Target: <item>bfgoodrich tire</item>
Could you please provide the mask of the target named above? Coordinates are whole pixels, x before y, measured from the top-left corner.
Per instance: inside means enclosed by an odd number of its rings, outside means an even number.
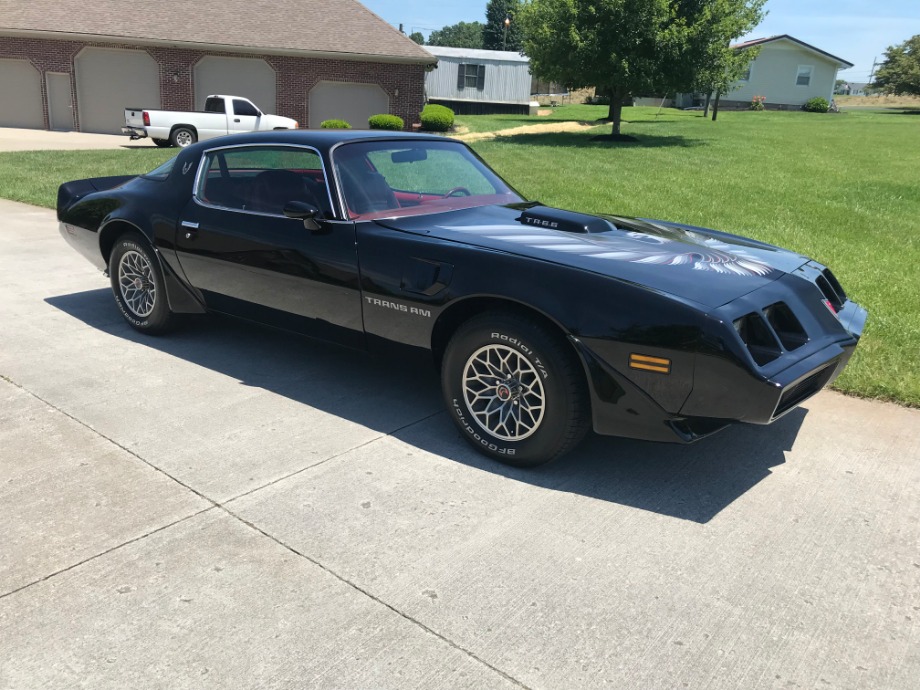
[[[143,333],[154,334],[166,332],[174,326],[175,317],[169,310],[162,272],[157,258],[147,243],[139,234],[127,233],[116,240],[109,259],[109,271],[112,289],[118,306],[124,317],[133,328]]]
[[[517,313],[497,311],[480,314],[461,325],[449,342],[442,363],[442,389],[449,413],[466,440],[486,455],[510,465],[532,467],[552,461],[574,448],[588,430],[588,399],[583,373],[575,355],[561,336],[535,320]]]

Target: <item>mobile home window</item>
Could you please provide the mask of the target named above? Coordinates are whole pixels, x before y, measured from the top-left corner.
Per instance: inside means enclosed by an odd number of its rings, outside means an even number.
[[[800,65],[797,72],[796,85],[801,86],[809,86],[812,75],[813,67],[808,65]]]
[[[480,90],[484,90],[485,65],[481,65],[465,63],[461,63],[458,67],[458,89],[473,88]]]
[[[744,72],[740,75],[739,80],[746,82],[750,80],[751,70],[751,63],[749,63],[746,68]]]

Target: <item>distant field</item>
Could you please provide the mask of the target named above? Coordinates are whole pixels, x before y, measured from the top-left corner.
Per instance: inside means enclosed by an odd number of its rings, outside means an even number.
[[[893,111],[853,111],[824,115],[795,112],[722,112],[715,124],[698,113],[652,108],[625,108],[623,131],[638,138],[635,144],[592,143],[591,136],[609,131],[609,125],[574,133],[525,134],[472,143],[473,147],[526,197],[566,208],[660,218],[734,231],[799,251],[830,265],[851,296],[870,310],[866,335],[837,387],[847,392],[920,406],[920,116]],[[83,177],[137,173],[151,169],[174,153],[167,150],[137,149],[120,151],[0,153],[0,196],[52,208],[59,182]],[[577,105],[555,108],[549,117],[485,116],[459,118],[457,123],[477,132],[566,120],[593,121],[606,115],[606,107]]]
[[[881,95],[877,96],[835,96],[835,100],[840,107],[853,108],[861,107],[874,108],[909,108],[920,109],[920,97],[910,96],[894,96]]]

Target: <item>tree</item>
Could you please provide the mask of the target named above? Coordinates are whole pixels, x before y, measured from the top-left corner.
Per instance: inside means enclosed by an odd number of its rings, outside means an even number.
[[[446,26],[439,30],[432,31],[426,44],[434,46],[468,48],[479,49],[483,48],[483,24],[477,21],[468,23],[462,21],[454,25]]]
[[[596,86],[598,92],[611,97],[612,138],[620,137],[622,101],[630,95],[692,91],[703,79],[712,84],[726,67],[733,66],[737,59],[729,46],[730,41],[752,29],[762,17],[763,0],[529,0],[519,13],[523,34],[523,49],[531,60],[531,69],[537,76],[575,87]]]
[[[885,93],[893,94],[920,95],[920,33],[898,45],[889,47],[885,52],[885,60],[876,72],[874,81],[871,86]]]
[[[413,32],[409,35],[409,38],[419,45],[425,45],[425,40],[423,34],[417,31]]]
[[[486,19],[483,31],[483,47],[490,50],[497,50],[520,51],[522,46],[520,26],[517,20],[517,15],[521,7],[521,0],[489,0],[486,7]],[[506,17],[508,21],[506,33]]]

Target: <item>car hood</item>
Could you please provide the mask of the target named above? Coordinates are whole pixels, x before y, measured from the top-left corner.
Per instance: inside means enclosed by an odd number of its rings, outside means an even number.
[[[486,206],[435,214],[380,219],[375,222],[390,228],[565,265],[641,285],[715,308],[766,285],[806,263],[808,258],[774,246],[722,232],[661,221],[602,215],[586,215],[534,204],[517,204],[508,206]]]

